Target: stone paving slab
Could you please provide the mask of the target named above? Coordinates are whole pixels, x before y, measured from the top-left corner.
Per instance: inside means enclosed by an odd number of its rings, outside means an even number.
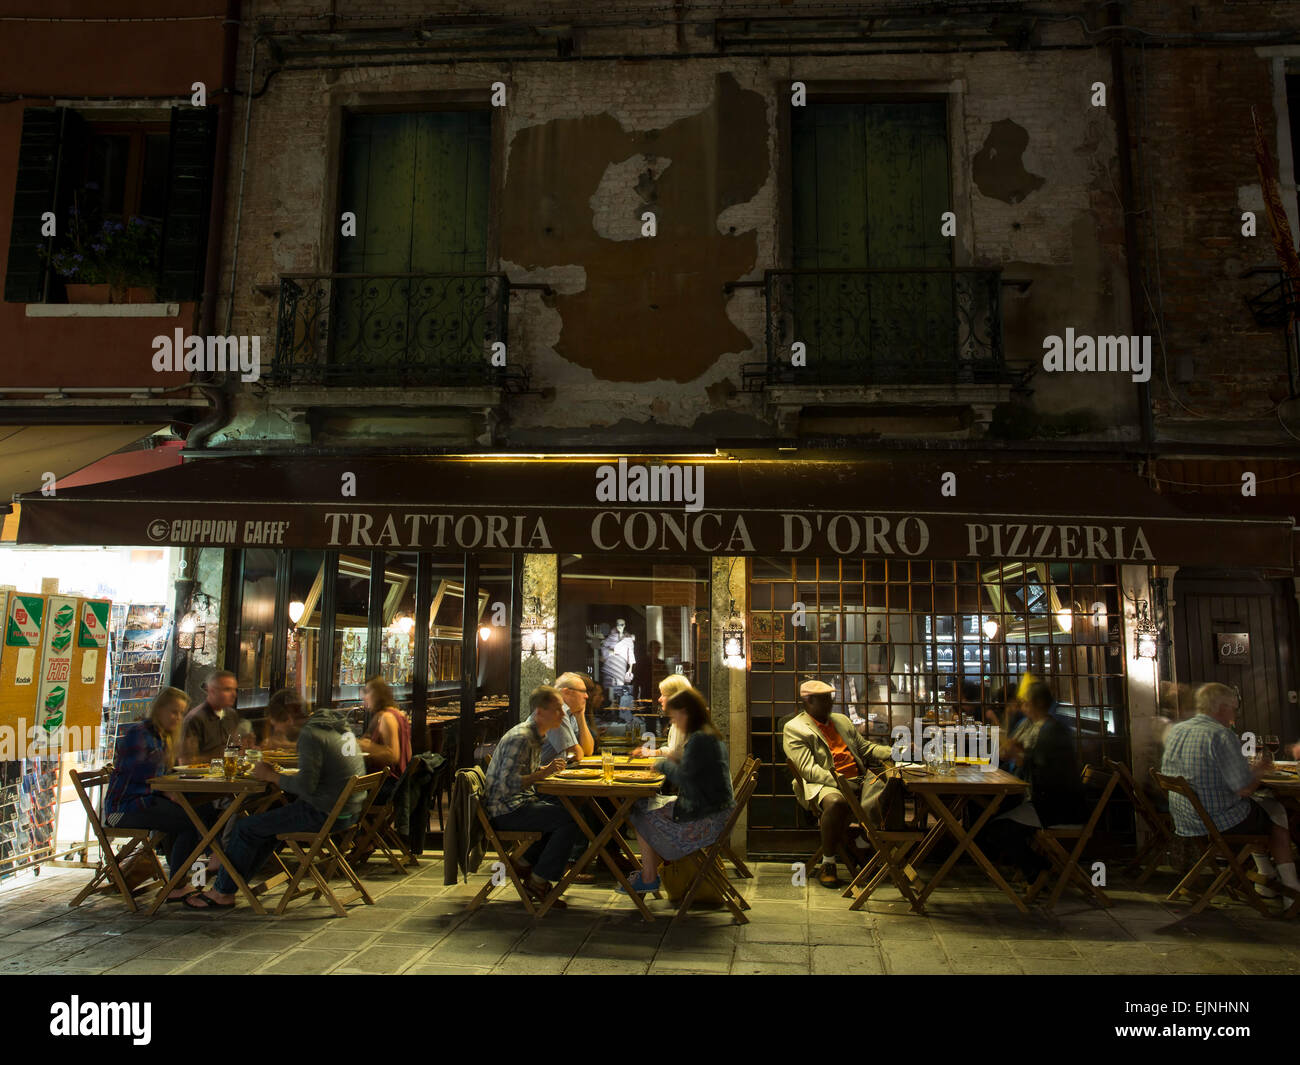
[[[603,883],[570,889],[567,908],[535,923],[513,896],[499,889],[482,909],[470,915],[464,907],[484,882],[485,874],[452,886],[443,885],[441,858],[433,857],[403,879],[389,869],[362,872],[376,905],[352,905],[346,919],[336,918],[322,902],[298,901],[282,916],[259,917],[242,905],[231,912],[201,913],[168,906],[155,917],[129,912],[116,896],[96,897],[74,911],[66,906],[89,874],[49,868],[38,880],[0,890],[0,974],[337,974],[482,975],[493,973],[594,975],[775,974],[1193,974],[1300,974],[1300,922],[1270,919],[1226,898],[1193,918],[1186,907],[1164,904],[1172,874],[1157,875],[1144,893],[1117,884],[1107,888],[1116,905],[1103,912],[1078,899],[1063,899],[1054,914],[1037,907],[1024,916],[969,868],[959,867],[932,899],[926,915],[914,915],[891,887],[881,888],[861,912],[849,911],[849,900],[815,883],[794,887],[788,863],[750,863],[757,876],[736,884],[752,905],[749,925],[735,926],[726,910],[701,908],[669,927],[676,907],[667,899],[647,901],[657,920],[646,924],[628,900]]]

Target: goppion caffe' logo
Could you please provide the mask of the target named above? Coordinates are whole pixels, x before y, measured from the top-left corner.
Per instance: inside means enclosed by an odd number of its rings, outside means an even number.
[[[159,543],[273,545],[283,545],[285,533],[291,523],[286,520],[247,521],[195,519],[154,519],[146,526],[146,534],[152,542]]]

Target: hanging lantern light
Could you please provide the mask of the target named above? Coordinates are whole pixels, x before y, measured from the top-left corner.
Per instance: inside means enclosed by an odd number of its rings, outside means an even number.
[[[735,611],[734,599],[732,600],[730,617],[723,629],[722,636],[723,657],[725,664],[733,668],[743,668],[745,664],[745,634],[743,623]]]
[[[1135,657],[1141,659],[1148,659],[1152,660],[1157,659],[1160,633],[1159,627],[1153,623],[1150,617],[1147,601],[1143,599],[1137,602],[1137,616],[1135,630]]]
[[[987,639],[991,641],[996,638],[999,628],[997,620],[991,617],[984,620],[982,628]]]
[[[288,615],[291,622],[296,625],[300,622],[305,612],[305,603],[301,601],[296,600],[289,603],[288,608]]]
[[[550,631],[542,615],[540,596],[533,598],[533,611],[523,618],[521,625],[521,646],[523,651],[532,658],[547,654],[550,649]]]

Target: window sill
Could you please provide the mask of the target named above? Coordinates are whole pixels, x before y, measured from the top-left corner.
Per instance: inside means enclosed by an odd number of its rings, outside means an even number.
[[[146,304],[27,304],[25,312],[27,318],[73,318],[77,317],[96,318],[162,318],[178,317],[180,310],[180,303],[150,303]]]

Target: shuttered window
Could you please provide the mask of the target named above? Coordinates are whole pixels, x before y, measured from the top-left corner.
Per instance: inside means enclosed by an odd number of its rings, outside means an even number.
[[[43,252],[52,250],[56,237],[42,234],[44,215],[52,211],[57,224],[65,225],[84,154],[84,123],[76,112],[62,108],[26,108],[24,112],[16,175],[15,193],[5,281],[4,299],[10,302],[42,302],[47,298],[50,278]]]
[[[795,333],[808,347],[808,363],[822,379],[867,384],[898,378],[948,377],[954,364],[954,289],[950,275],[907,273],[910,268],[952,266],[952,238],[941,236],[942,214],[950,209],[949,159],[945,102],[919,101],[812,102],[793,111],[793,265],[796,271],[829,271],[794,278]],[[891,268],[899,272],[867,275],[846,272],[865,267]]]
[[[60,301],[63,297],[62,282],[48,266],[45,254],[67,243],[74,196],[87,224],[96,228],[103,219],[122,221],[136,214],[162,222],[158,262],[161,299],[197,300],[202,294],[214,161],[216,108],[173,108],[167,128],[153,123],[88,124],[87,116],[68,108],[27,108],[24,113],[4,295],[8,302]],[[59,231],[53,236],[42,234],[44,213],[52,211]]]
[[[484,345],[493,300],[483,273],[488,265],[486,252],[490,151],[490,112],[483,110],[353,115],[347,116],[342,166],[340,211],[356,214],[356,235],[339,239],[338,272],[366,275],[364,279],[340,280],[335,293],[334,380],[414,381],[431,374],[448,383],[482,376],[487,368]]]

